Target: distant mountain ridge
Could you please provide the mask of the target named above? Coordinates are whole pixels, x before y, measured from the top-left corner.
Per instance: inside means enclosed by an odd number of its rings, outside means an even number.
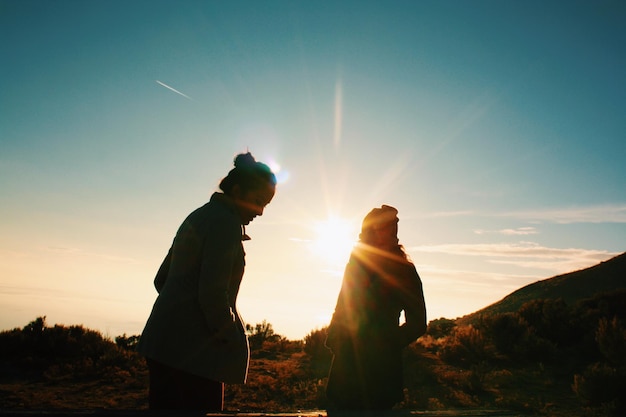
[[[592,297],[597,294],[605,292],[610,292],[620,289],[626,289],[626,251],[620,255],[591,267],[541,280],[518,289],[501,300],[476,312],[458,319],[462,323],[471,322],[481,316],[518,311],[520,307],[528,301],[540,299],[556,299],[561,298],[569,305],[583,299]]]

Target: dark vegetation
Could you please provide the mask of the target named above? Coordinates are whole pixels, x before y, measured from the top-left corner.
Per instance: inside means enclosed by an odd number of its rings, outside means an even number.
[[[601,292],[610,292],[621,288],[626,289],[626,252],[619,256],[585,269],[557,276],[530,284],[515,291],[498,302],[463,318],[461,322],[466,322],[482,315],[492,315],[498,313],[517,311],[524,304],[529,301],[541,299],[556,299],[560,298],[568,304],[573,304],[582,299]]]
[[[442,318],[431,321],[426,334],[405,350],[405,400],[397,408],[419,410],[474,409],[505,409],[528,414],[557,416],[574,415],[605,416],[626,415],[626,257],[622,255],[594,268],[598,274],[611,268],[615,282],[612,289],[603,287],[597,292],[593,284],[606,281],[593,274],[587,276],[587,296],[574,297],[544,296],[531,297],[515,308],[505,309],[498,303],[474,314],[455,320]],[[147,371],[143,359],[133,351],[139,336],[120,336],[112,340],[82,326],[49,326],[42,316],[23,327],[0,333],[0,409],[145,409],[147,405]],[[247,328],[252,353],[248,384],[226,387],[226,406],[229,411],[268,412],[326,409],[324,388],[331,359],[330,353],[324,346],[325,328],[311,331],[302,341],[290,341],[274,332],[271,324],[264,322]],[[532,285],[559,286],[558,294],[570,294],[567,283],[568,275],[553,278],[560,282],[541,281]],[[570,274],[575,278],[587,270]],[[525,291],[535,291],[531,284]]]

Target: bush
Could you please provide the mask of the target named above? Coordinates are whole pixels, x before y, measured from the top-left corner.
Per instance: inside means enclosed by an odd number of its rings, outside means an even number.
[[[127,337],[125,333],[121,336],[116,336],[115,341],[116,345],[121,348],[128,351],[135,351],[137,345],[139,341],[140,337],[139,335],[135,335]]]
[[[0,333],[1,359],[25,371],[34,372],[49,380],[76,379],[117,374],[120,370],[135,371],[140,368],[142,359],[134,351],[130,351],[103,337],[99,332],[87,329],[80,325],[67,326],[59,325],[48,327],[44,316],[36,319],[23,328]],[[124,340],[139,338],[135,336]]]
[[[490,355],[488,351],[485,339],[481,331],[473,326],[468,324],[468,326],[456,327],[446,343],[439,352],[441,359],[451,364],[467,367],[487,359]]]
[[[518,347],[528,339],[530,330],[526,321],[515,313],[502,313],[486,319],[483,322],[487,334],[491,339],[496,349],[501,353],[515,358]]]
[[[248,324],[246,325],[246,329],[248,336],[251,351],[252,350],[261,350],[265,342],[275,342],[279,341],[285,337],[274,333],[272,325],[265,320],[261,323],[257,323],[254,327]]]
[[[325,345],[328,327],[325,327],[321,329],[312,331],[304,338],[304,351],[309,359],[311,367],[311,371],[314,377],[321,378],[327,376],[329,371],[332,360],[332,352]]]
[[[569,345],[578,340],[576,332],[572,331],[571,316],[571,311],[562,299],[541,299],[527,302],[518,310],[518,315],[527,323],[533,334],[539,338],[547,340],[560,347]]]
[[[621,322],[617,317],[613,317],[612,321],[605,318],[600,319],[597,331],[596,332],[596,340],[600,351],[609,363],[614,366],[625,367],[626,365],[626,331]]]
[[[434,339],[439,339],[450,335],[452,330],[456,327],[456,321],[454,320],[444,318],[441,318],[430,321],[428,324],[426,335],[430,336]]]
[[[617,369],[606,364],[596,363],[588,366],[582,374],[575,374],[572,388],[577,397],[586,405],[594,407],[602,406],[611,408],[615,411],[625,411],[626,409],[623,400],[626,396],[626,375],[617,371]]]

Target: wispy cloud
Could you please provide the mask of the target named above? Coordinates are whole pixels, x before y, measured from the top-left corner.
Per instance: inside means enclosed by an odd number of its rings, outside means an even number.
[[[420,213],[410,217],[427,218],[462,217],[472,216],[481,217],[495,217],[512,218],[529,222],[534,222],[538,223],[543,222],[563,224],[584,223],[626,223],[626,203],[616,203],[612,204],[570,207],[552,208],[544,208],[505,212],[452,211]],[[524,227],[517,229],[503,229],[511,231],[523,231]],[[496,231],[481,231],[492,233]],[[524,234],[522,233],[509,233],[512,234]],[[498,231],[499,234],[504,231]]]
[[[77,254],[81,252],[80,249],[71,247],[57,246],[48,246],[44,248],[47,252],[50,252],[61,255],[70,255]]]
[[[519,227],[521,228],[512,229],[488,230],[478,229],[473,232],[480,235],[489,234],[493,234],[510,235],[508,236],[515,235],[531,235],[539,233],[537,229],[533,227]]]
[[[155,80],[157,84],[158,84],[180,95],[188,99],[193,101],[193,99],[187,95],[168,85],[158,80]]]
[[[308,243],[312,242],[312,240],[310,239],[300,238],[294,237],[292,237],[287,240],[294,242],[301,243],[301,242]]]
[[[124,301],[126,294],[118,294],[104,293],[97,291],[87,291],[76,288],[52,286],[37,286],[30,284],[24,284],[20,283],[14,284],[8,284],[0,283],[0,296],[27,298],[29,302],[45,300],[53,300],[56,302],[67,302],[71,303],[76,300],[80,300],[87,303],[99,301],[114,302]]]
[[[429,219],[444,218],[465,217],[475,215],[478,213],[472,211],[464,210],[460,210],[458,211],[450,211],[428,212],[421,212],[405,214],[401,215],[403,219]]]
[[[580,223],[626,223],[626,203],[620,203],[616,204],[611,204],[576,207],[572,207],[549,209],[528,210],[504,213],[499,215],[503,217],[509,217],[540,222],[551,222],[563,224]]]
[[[425,217],[438,218],[457,217],[464,216],[468,216],[476,214],[475,212],[469,211],[446,211],[442,212],[439,212],[431,213]]]
[[[515,274],[499,272],[490,272],[461,268],[450,268],[448,263],[443,265],[435,264],[420,264],[415,265],[423,281],[424,290],[427,295],[428,311],[428,315],[431,319],[439,317],[446,317],[450,318],[459,317],[485,307],[501,299],[512,292],[530,283],[545,279],[545,275],[540,273],[524,274]],[[438,301],[435,303],[428,303],[430,299]]]
[[[43,248],[44,251],[55,254],[59,256],[80,258],[85,259],[98,259],[116,263],[130,263],[135,264],[139,263],[138,259],[131,257],[115,255],[106,253],[89,252],[78,248],[55,246],[48,246]]]
[[[7,259],[13,261],[18,260],[25,265],[31,263],[35,264],[51,257],[55,259],[72,259],[84,261],[90,261],[102,260],[113,263],[139,264],[143,261],[137,258],[101,252],[94,252],[86,251],[76,247],[52,246],[43,246],[39,247],[35,247],[23,250],[0,250],[0,258]]]
[[[528,268],[537,268],[562,273],[588,267],[618,255],[613,252],[575,248],[553,248],[542,246],[533,242],[520,242],[515,244],[507,243],[477,244],[449,244],[411,247],[407,249],[412,252],[439,253],[453,255],[474,256],[487,258],[487,262],[512,265]]]
[[[436,282],[444,287],[450,288],[457,287],[463,287],[466,283],[471,282],[475,285],[485,287],[507,285],[513,288],[517,288],[517,281],[529,281],[541,279],[544,276],[536,274],[517,274],[497,272],[489,272],[466,269],[461,269],[451,268],[447,265],[417,263],[416,267],[421,275],[436,276]]]

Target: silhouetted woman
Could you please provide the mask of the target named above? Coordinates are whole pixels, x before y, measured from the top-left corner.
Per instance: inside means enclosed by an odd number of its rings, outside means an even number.
[[[421,280],[413,264],[408,258],[397,238],[398,226],[397,209],[386,205],[371,210],[364,219],[359,242],[353,250],[345,270],[342,286],[328,331],[326,345],[334,352],[327,388],[327,396],[331,403],[329,409],[348,410],[379,410],[390,409],[403,398],[402,361],[402,349],[426,332],[426,312]],[[404,310],[405,322],[400,326],[400,315]]]
[[[150,375],[149,404],[150,409],[178,409],[219,411],[223,409],[224,383],[244,383],[247,377],[249,350],[245,329],[236,309],[236,300],[244,270],[244,252],[242,241],[248,239],[244,228],[257,216],[261,216],[266,205],[270,203],[275,193],[276,178],[267,165],[256,161],[249,152],[235,157],[234,167],[220,183],[221,192],[215,192],[208,203],[192,212],[184,221],[178,230],[171,247],[155,278],[154,284],[159,293],[138,344],[138,351],[146,357]]]

